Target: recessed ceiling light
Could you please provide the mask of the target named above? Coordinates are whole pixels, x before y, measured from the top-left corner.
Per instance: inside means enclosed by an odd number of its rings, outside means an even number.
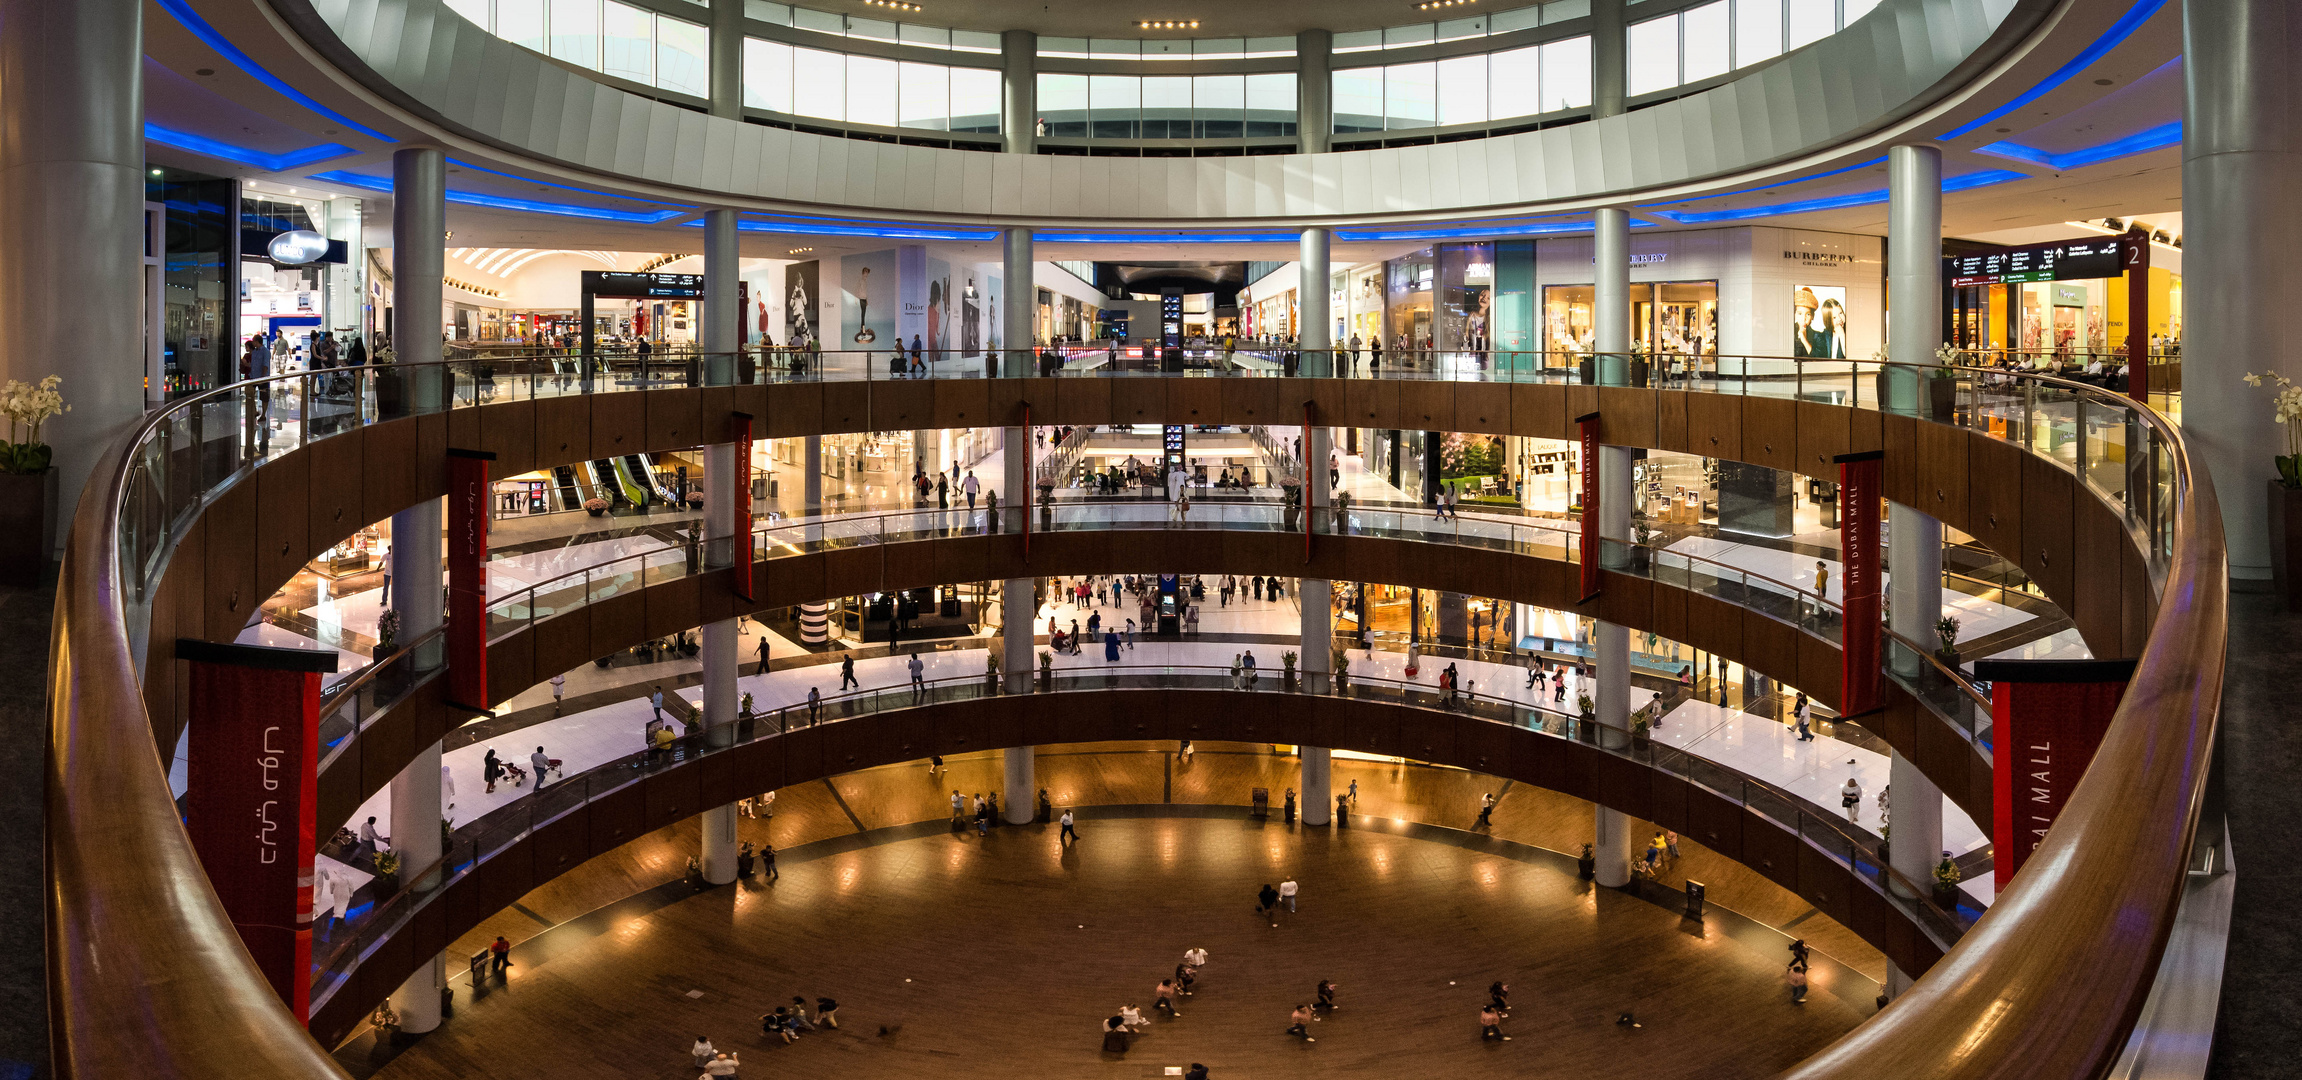
[[[1476,3],[1478,0],[1424,0],[1413,5],[1415,10],[1423,11],[1460,6],[1466,6]]]
[[[213,76],[215,73],[215,69],[209,68],[200,68],[195,70],[196,75],[204,77]]]
[[[2106,78],[2099,78],[2094,81],[2095,85],[2104,86],[2114,85],[2114,80]]]
[[[150,175],[156,177],[163,176],[163,170],[156,168],[150,170]]]
[[[910,12],[917,12],[922,9],[919,5],[899,0],[862,0],[865,4],[886,9]]]
[[[1181,29],[1198,29],[1201,25],[1198,20],[1139,20],[1138,25],[1140,29],[1160,29],[1164,30]]]

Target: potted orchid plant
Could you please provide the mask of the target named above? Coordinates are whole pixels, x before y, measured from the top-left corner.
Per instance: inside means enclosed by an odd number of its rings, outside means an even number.
[[[2271,371],[2258,374],[2250,372],[2243,376],[2249,386],[2269,388],[2272,398],[2273,420],[2284,429],[2286,453],[2272,456],[2277,476],[2267,481],[2269,536],[2274,586],[2288,610],[2302,610],[2302,387],[2279,372]]]
[[[9,422],[9,437],[0,443],[0,524],[6,535],[0,539],[0,581],[16,585],[37,585],[48,566],[59,500],[57,471],[53,465],[53,449],[41,439],[44,422],[71,409],[59,392],[60,376],[50,375],[32,385],[11,379],[0,387],[0,412],[4,412]]]

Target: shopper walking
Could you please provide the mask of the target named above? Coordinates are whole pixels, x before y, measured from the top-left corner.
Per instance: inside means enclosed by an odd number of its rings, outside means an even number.
[[[1068,841],[1076,841],[1078,837],[1074,822],[1074,814],[1070,809],[1066,809],[1060,819],[1059,844]]]
[[[663,696],[661,685],[657,684],[652,689],[650,701],[655,723],[662,724]]]
[[[551,680],[553,705],[555,717],[560,714],[564,697],[565,673],[560,673],[553,676]]]
[[[551,762],[545,753],[543,746],[539,745],[531,756],[531,766],[534,771],[534,791],[540,792],[546,783],[546,776],[551,767]]]
[[[1850,776],[1840,790],[1843,808],[1850,822],[1858,822],[1862,790],[1857,778]],[[1851,758],[1848,763],[1851,767],[1855,763]]]
[[[1291,1024],[1286,1033],[1299,1037],[1306,1043],[1311,1043],[1317,1040],[1308,1034],[1308,1023],[1315,1019],[1308,1004],[1298,1004],[1291,1014]]]
[[[1315,1012],[1330,1014],[1338,1007],[1333,1000],[1338,986],[1330,980],[1322,979],[1318,985],[1314,1005]]]
[[[1490,1040],[1511,1041],[1511,1037],[1503,1034],[1499,1026],[1502,1016],[1491,1006],[1485,1006],[1480,1013],[1480,1020],[1482,1041]]]
[[[1267,883],[1262,886],[1257,895],[1258,899],[1257,914],[1272,918],[1272,925],[1276,925],[1274,914],[1279,898],[1279,894],[1276,888]]]
[[[914,652],[910,656],[907,664],[912,692],[915,700],[926,691],[923,676],[923,663],[918,653]]]
[[[1808,988],[1808,967],[1802,960],[1794,959],[1786,969],[1785,980],[1789,988],[1791,1004],[1798,1005],[1804,1003]]]
[[[779,880],[780,875],[777,865],[776,851],[770,842],[762,842],[758,853],[760,874],[764,880],[773,881]]]
[[[1298,883],[1290,878],[1279,884],[1279,895],[1289,912],[1293,913],[1297,910],[1296,899],[1299,889]]]
[[[1495,795],[1490,792],[1483,795],[1481,806],[1474,827],[1491,827],[1491,814],[1497,800]]]
[[[692,1060],[695,1068],[702,1069],[713,1059],[717,1052],[713,1045],[708,1038],[702,1035],[698,1035],[690,1050]]]
[[[1154,990],[1154,1012],[1164,1010],[1172,1019],[1180,1019],[1180,1013],[1174,1008],[1175,987],[1171,979],[1161,978]]]
[[[1509,990],[1508,984],[1498,980],[1490,985],[1488,991],[1490,998],[1489,1008],[1496,1012],[1500,1016],[1507,1016],[1509,1012],[1508,1002]]]
[[[1801,741],[1814,741],[1815,736],[1811,729],[1811,705],[1805,692],[1801,691],[1797,695],[1793,709],[1796,725],[1797,738]]]
[[[757,646],[758,664],[757,673],[763,675],[767,673],[769,665],[770,647],[770,640],[763,625],[761,629],[761,636]]]
[[[854,656],[850,653],[843,656],[841,663],[841,683],[839,689],[844,690],[852,688],[860,689],[860,684],[855,675],[854,668]]]
[[[821,717],[821,697],[819,688],[812,686],[808,689],[807,702],[807,714],[810,725],[819,724]]]
[[[966,802],[959,789],[953,789],[950,800],[951,814],[950,824],[955,827],[963,825],[966,819]]]

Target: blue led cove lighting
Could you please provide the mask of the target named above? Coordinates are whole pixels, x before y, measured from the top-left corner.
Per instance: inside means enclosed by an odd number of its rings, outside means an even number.
[[[2176,121],[2116,140],[2059,154],[2053,154],[2016,143],[2001,141],[1976,148],[1975,152],[2022,161],[2060,171],[2067,171],[2116,158],[2179,145],[2183,138],[2183,123]]]
[[[628,211],[512,198],[449,190],[444,201],[457,204],[623,223],[656,224],[694,213],[693,209],[668,209],[657,211]],[[389,178],[338,170],[310,175],[310,179],[388,193],[393,189]]]
[[[355,148],[331,143],[283,154],[270,154],[249,148],[237,146],[191,133],[177,131],[147,121],[144,129],[145,139],[154,143],[275,172],[297,169],[323,160],[360,153]]]
[[[998,239],[999,231],[944,228],[924,225],[800,220],[743,220],[738,223],[738,231],[787,235],[809,235],[968,242],[986,242]],[[701,227],[702,221],[685,222],[686,227]]]
[[[2121,44],[2162,8],[2166,0],[2141,0],[2107,30],[2102,37],[2031,89],[1985,114],[1937,138],[1940,142],[1957,139],[2001,118],[2059,87]]]
[[[1680,224],[1694,224],[1748,220],[1883,203],[1890,198],[1887,190],[1871,190],[1805,200],[1715,211],[1685,212],[1641,210]],[[2025,174],[2008,170],[1987,170],[1945,179],[1941,188],[1946,194],[2030,178]]]
[[[192,10],[186,0],[156,0],[159,4],[204,43],[235,66],[272,89],[300,105],[369,137],[394,144],[397,140],[356,122],[311,98],[265,70]]]

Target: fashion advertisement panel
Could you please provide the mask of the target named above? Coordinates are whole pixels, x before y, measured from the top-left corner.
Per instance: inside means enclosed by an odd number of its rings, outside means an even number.
[[[1848,356],[1847,341],[1850,328],[1847,289],[1843,286],[1800,285],[1793,289],[1792,357],[1800,358],[1845,360]]]
[[[820,333],[815,314],[817,300],[820,295],[820,262],[812,260],[789,265],[786,270],[785,344],[799,345],[818,337]]]

